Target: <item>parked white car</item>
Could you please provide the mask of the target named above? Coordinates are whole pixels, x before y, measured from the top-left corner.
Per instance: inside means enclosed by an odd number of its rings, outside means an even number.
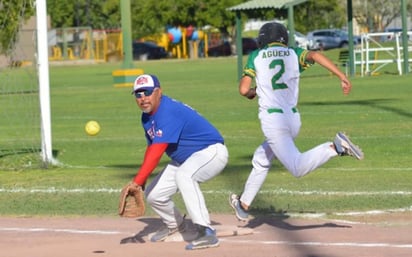
[[[312,31],[307,34],[307,38],[309,42],[309,46],[308,49],[313,50],[317,50],[321,49],[326,50],[336,48],[347,48],[349,43],[349,37],[347,31],[342,30],[338,29],[323,29],[319,30]],[[358,36],[354,36],[353,39],[355,45],[359,44],[362,39]]]
[[[305,49],[308,49],[309,45],[309,42],[306,36],[303,34],[297,31],[295,31],[295,41],[297,46]]]

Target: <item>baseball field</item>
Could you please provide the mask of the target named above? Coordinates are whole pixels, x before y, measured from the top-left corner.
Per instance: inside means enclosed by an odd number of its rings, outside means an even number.
[[[257,115],[257,102],[245,99],[238,94],[236,57],[190,60],[166,60],[135,63],[135,67],[158,76],[165,94],[189,104],[212,122],[222,132],[230,154],[229,164],[219,176],[201,186],[213,219],[217,224],[224,225],[253,227],[255,233],[251,235],[223,238],[221,247],[193,253],[198,256],[249,256],[254,247],[263,251],[262,256],[410,256],[412,245],[410,238],[412,230],[412,161],[412,101],[411,75],[398,76],[395,65],[389,65],[373,76],[352,76],[353,90],[349,96],[343,96],[337,79],[317,65],[304,72],[301,79],[300,103],[298,108],[302,118],[302,129],[295,143],[303,151],[334,138],[337,131],[345,131],[364,151],[365,159],[361,161],[348,157],[335,158],[316,171],[298,180],[291,175],[276,161],[251,209],[253,220],[248,224],[238,223],[234,218],[227,199],[230,192],[240,193],[251,168],[252,153],[263,140]],[[133,178],[143,158],[145,142],[140,124],[140,113],[129,88],[113,87],[112,71],[120,68],[120,64],[110,64],[50,66],[50,80],[53,152],[58,164],[45,170],[33,164],[21,168],[0,170],[0,243],[2,250],[0,256],[17,257],[74,256],[149,256],[152,250],[155,256],[185,256],[183,243],[165,243],[172,251],[148,243],[134,246],[118,244],[123,237],[136,234],[143,237],[157,229],[158,220],[149,207],[143,220],[126,220],[116,217],[120,188]],[[84,126],[88,120],[98,121],[102,129],[98,135],[90,136],[85,133]],[[14,162],[13,155],[0,155],[0,163]],[[338,52],[328,50],[327,55],[337,61]],[[185,209],[178,194],[175,198],[178,208]],[[8,140],[8,133],[0,133],[0,142]],[[1,125],[6,132],[10,121],[3,120]],[[29,247],[24,251],[18,247],[25,244]],[[139,254],[139,247],[144,250],[145,255]],[[162,165],[169,159],[164,157]]]

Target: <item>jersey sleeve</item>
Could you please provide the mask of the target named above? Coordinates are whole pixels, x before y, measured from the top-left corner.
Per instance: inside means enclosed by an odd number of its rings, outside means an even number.
[[[255,69],[254,60],[258,54],[259,53],[259,49],[257,49],[249,54],[246,65],[244,67],[243,71],[242,76],[248,76],[254,78],[256,75]]]
[[[309,52],[308,50],[301,48],[297,47],[293,48],[293,49],[297,55],[299,59],[299,68],[300,72],[304,71],[305,70],[314,64],[314,62],[311,62],[306,59],[306,57]]]
[[[169,144],[154,144],[147,147],[142,165],[139,170],[134,179],[134,182],[139,185],[144,186],[148,177],[153,171],[156,167],[160,161],[160,160],[168,145]]]

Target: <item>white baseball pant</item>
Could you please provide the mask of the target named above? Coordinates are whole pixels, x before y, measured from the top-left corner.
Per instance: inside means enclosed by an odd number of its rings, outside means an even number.
[[[270,113],[265,110],[260,111],[259,116],[263,133],[266,139],[255,151],[252,162],[253,167],[245,184],[240,200],[249,207],[262,186],[274,159],[278,159],[287,170],[295,177],[301,177],[321,166],[333,157],[337,156],[336,152],[331,146],[333,142],[327,142],[317,146],[305,152],[301,153],[296,146],[294,140],[298,134],[301,126],[301,121],[299,113],[291,108],[287,110],[282,109],[282,112],[274,112]]]
[[[174,228],[181,224],[183,217],[171,199],[174,194],[180,191],[188,213],[191,218],[193,223],[206,227],[211,227],[210,219],[203,194],[201,191],[199,184],[208,180],[219,174],[224,168],[228,161],[228,152],[225,145],[219,143],[210,146],[193,154],[185,162],[180,165],[175,162],[171,161],[155,179],[151,183],[146,190],[146,201],[160,217],[167,227]]]

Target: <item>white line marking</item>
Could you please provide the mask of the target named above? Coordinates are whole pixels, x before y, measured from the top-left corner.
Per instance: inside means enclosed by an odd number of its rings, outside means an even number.
[[[382,196],[395,195],[408,196],[412,195],[412,191],[375,191],[367,192],[369,191],[357,192],[331,191],[300,191],[286,190],[281,188],[276,190],[261,190],[259,194],[294,195],[318,195],[329,196],[333,195],[342,196]],[[0,193],[72,193],[107,193],[111,194],[116,193],[116,194],[120,193],[121,189],[107,188],[98,188],[94,189],[88,188],[73,188],[73,189],[49,187],[50,188],[0,188]],[[390,213],[395,213],[412,211],[412,206],[408,206],[408,207],[396,209],[378,210],[373,210],[361,212],[352,212],[334,213],[335,215],[342,216],[351,216],[370,215]],[[296,213],[288,212],[288,215],[292,217],[315,218],[319,218],[329,216],[325,213]],[[228,190],[211,190],[202,192],[205,194],[222,194],[227,195],[232,192]]]
[[[30,189],[22,188],[13,188],[9,189],[5,188],[0,188],[0,193],[119,193],[122,189],[104,188],[91,189],[83,188],[75,188],[71,189],[61,188],[49,187],[51,188],[34,188]]]
[[[108,235],[121,234],[121,232],[117,231],[110,231],[92,230],[88,230],[68,229],[62,229],[42,228],[28,228],[8,227],[0,227],[0,231],[11,232],[58,232],[62,233],[79,234],[89,234]]]
[[[349,196],[366,196],[383,195],[387,196],[388,195],[412,195],[412,191],[363,191],[359,192],[337,191],[297,191],[281,189],[277,189],[279,190],[263,190],[259,191],[259,193],[264,194],[280,194],[301,195],[328,195]]]
[[[358,192],[338,191],[304,191],[288,190],[280,188],[276,190],[263,190],[259,191],[260,194],[295,195],[324,195],[331,196],[329,195],[348,196],[380,196],[397,195],[401,195],[405,196],[412,195],[412,191],[362,191]],[[72,189],[64,188],[60,188],[51,187],[47,188],[0,188],[0,193],[119,193],[122,189],[108,188],[70,188]],[[232,192],[228,190],[207,190],[202,192],[205,194],[228,194]]]
[[[384,210],[373,210],[361,212],[351,212],[335,213],[335,215],[344,216],[348,215],[351,216],[371,215],[376,215],[388,213],[394,213],[401,212],[412,211],[412,206],[411,206],[407,208],[392,209]]]
[[[372,247],[391,248],[412,248],[412,244],[400,244],[378,243],[368,243],[346,242],[304,242],[282,241],[266,241],[244,240],[238,240],[223,238],[219,240],[233,243],[248,244],[253,244],[276,245],[284,245],[307,246],[325,246],[348,247],[361,247],[368,248]]]
[[[412,210],[412,206],[408,206],[410,207],[394,209],[380,210],[360,211],[356,212],[352,211],[353,212],[346,212],[328,213],[330,214],[324,213],[298,213],[288,212],[287,215],[291,217],[306,218],[318,218],[327,217],[331,215],[332,214],[338,216],[355,216],[374,215],[378,215],[383,214],[394,213],[411,212]],[[358,224],[364,224],[361,222],[354,222],[342,220],[339,220],[339,222]]]
[[[300,242],[290,241],[268,241],[246,240],[232,239],[224,238],[220,238],[221,241],[230,242],[230,243],[249,244],[276,245],[283,245],[306,246],[319,246],[323,247],[327,246],[338,247],[350,247],[369,248],[373,247],[388,248],[412,248],[412,244],[401,244],[379,243],[374,243],[342,242],[306,242],[298,241]],[[0,228],[0,232],[32,232],[36,233],[49,232],[55,232],[73,234],[84,234],[107,235],[126,234],[119,231],[88,230],[66,229],[39,228],[28,228],[6,227]]]

